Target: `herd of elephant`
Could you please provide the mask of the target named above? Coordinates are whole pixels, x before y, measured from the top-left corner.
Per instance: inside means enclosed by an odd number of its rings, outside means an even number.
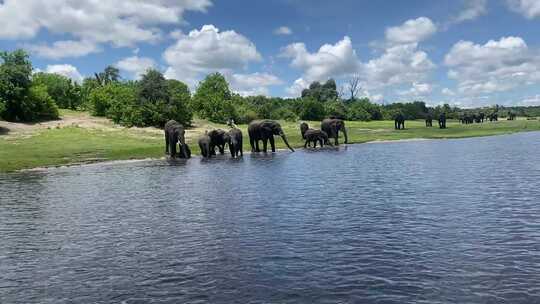
[[[242,131],[235,126],[234,122],[230,122],[228,131],[218,129],[207,131],[198,139],[198,143],[202,157],[209,158],[216,155],[216,148],[222,156],[225,152],[225,147],[227,144],[232,158],[243,157],[243,136]],[[322,148],[325,145],[335,146],[339,145],[338,136],[341,131],[344,136],[344,143],[348,143],[348,139],[344,120],[336,118],[331,118],[322,120],[320,130],[312,129],[305,123],[300,124],[300,132],[302,137],[305,141],[304,147],[306,148],[311,145],[315,148],[318,142]],[[274,136],[280,136],[288,148],[293,152],[295,151],[289,144],[286,136],[281,126],[277,121],[271,120],[254,120],[248,126],[248,133],[252,152],[256,153],[261,152],[260,142],[262,142],[262,152],[267,153],[268,143],[270,143],[271,152],[276,152]],[[165,135],[165,153],[169,155],[173,158],[191,158],[191,151],[185,140],[185,130],[182,124],[170,119],[165,125],[164,131]],[[330,141],[330,138],[334,140],[333,145]],[[180,150],[177,153],[177,144]]]

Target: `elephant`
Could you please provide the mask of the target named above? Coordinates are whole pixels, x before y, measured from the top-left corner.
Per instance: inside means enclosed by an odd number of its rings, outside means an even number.
[[[216,155],[215,148],[218,147],[219,152],[222,156],[224,154],[225,144],[227,143],[228,139],[228,133],[221,129],[216,129],[209,132],[207,133],[211,140],[210,143],[210,152],[212,155]]]
[[[248,124],[248,133],[250,141],[252,152],[260,152],[259,145],[259,141],[263,141],[263,150],[266,154],[267,150],[267,144],[269,140],[270,142],[272,152],[275,152],[275,148],[274,135],[278,135],[281,136],[284,142],[291,151],[294,152],[294,150],[289,144],[281,126],[278,122],[271,120],[255,120]]]
[[[509,111],[507,120],[515,120],[516,116],[516,114],[512,112],[510,112]]]
[[[328,119],[324,119],[321,123],[321,130],[325,132],[328,136],[330,138],[334,138],[334,143],[337,147],[339,145],[339,141],[338,140],[340,131],[343,132],[344,138],[344,143],[347,144],[348,142],[348,137],[346,128],[344,120],[337,118],[330,118]],[[328,141],[324,143],[328,143],[330,141]]]
[[[329,139],[328,134],[324,131],[320,130],[310,129],[307,123],[303,122],[300,126],[302,138],[305,140],[304,148],[311,147],[311,143],[313,143],[313,147],[316,148],[317,142],[319,142],[321,147],[323,147],[325,143],[332,145],[329,141]]]
[[[183,158],[191,158],[191,152],[188,146],[185,141],[185,129],[181,124],[174,120],[170,120],[165,124],[164,129],[165,141],[166,145],[165,149],[165,153],[170,155],[173,158],[177,156],[176,149],[177,142],[179,146],[179,153],[178,157]]]
[[[445,113],[441,113],[439,116],[438,122],[440,130],[441,129],[446,129],[446,117]]]
[[[485,119],[485,114],[481,112],[481,114],[480,112],[478,116],[480,119],[480,123],[483,123]]]
[[[403,114],[400,113],[395,116],[395,128],[396,130],[405,129],[405,118]]]
[[[211,153],[210,149],[211,139],[209,135],[207,130],[204,135],[203,135],[199,138],[198,143],[201,153],[201,155],[205,158],[210,158],[212,154]]]
[[[431,115],[432,114],[428,114],[425,119],[426,128],[427,127],[432,127],[432,123],[433,119]]]
[[[232,128],[228,133],[227,139],[227,143],[232,157],[235,158],[241,156],[243,156],[243,135],[241,130],[237,128]]]
[[[496,113],[491,113],[493,114],[489,114],[488,117],[488,118],[490,122],[497,121],[498,121],[498,114]]]

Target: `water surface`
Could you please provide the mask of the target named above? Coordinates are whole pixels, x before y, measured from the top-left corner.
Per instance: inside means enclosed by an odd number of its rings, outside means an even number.
[[[472,139],[353,145],[338,150],[285,152],[266,155],[247,155],[242,160],[220,159],[205,161],[195,158],[185,162],[150,161],[137,163],[96,165],[0,175],[0,303],[540,303],[540,132]]]

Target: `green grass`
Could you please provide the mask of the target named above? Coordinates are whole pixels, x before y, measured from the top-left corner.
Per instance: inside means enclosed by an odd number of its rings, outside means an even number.
[[[29,137],[0,137],[0,171],[9,171],[46,166],[52,166],[76,163],[110,160],[120,160],[162,157],[164,148],[162,135],[140,136],[133,132],[126,129],[110,130],[87,129],[75,127],[66,127],[59,129],[55,128],[43,130]],[[347,122],[350,143],[360,143],[379,140],[397,140],[419,138],[458,138],[496,135],[527,131],[540,131],[540,122],[535,120],[528,121],[521,119],[514,121],[502,121],[490,123],[467,125],[462,125],[455,121],[448,121],[448,129],[441,130],[436,127],[426,128],[423,121],[406,121],[406,130],[395,131],[393,121],[355,122]],[[300,135],[298,123],[281,122],[292,146],[298,148],[304,146]],[[250,151],[246,125],[241,125],[244,135],[244,151]],[[200,153],[194,139],[189,142],[194,154]],[[281,139],[276,138],[277,148],[286,148]],[[319,128],[320,122],[309,122],[311,128]],[[212,125],[226,129],[226,125]]]

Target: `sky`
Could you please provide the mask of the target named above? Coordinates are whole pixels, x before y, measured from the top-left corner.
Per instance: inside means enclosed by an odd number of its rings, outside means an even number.
[[[218,71],[225,76],[233,91],[243,95],[259,95],[295,97],[312,82],[334,78],[345,95],[348,81],[357,77],[360,81],[360,95],[379,103],[420,100],[432,105],[447,103],[463,107],[471,107],[491,105],[540,105],[540,0],[382,0],[378,1],[364,0],[282,0],[264,1],[242,0],[129,0],[106,1],[85,0],[0,0],[0,49],[10,51],[21,47],[30,53],[35,70],[61,74],[79,81],[111,65],[118,67],[124,79],[137,79],[149,68],[159,69],[167,77],[185,82],[193,90],[206,75]]]

